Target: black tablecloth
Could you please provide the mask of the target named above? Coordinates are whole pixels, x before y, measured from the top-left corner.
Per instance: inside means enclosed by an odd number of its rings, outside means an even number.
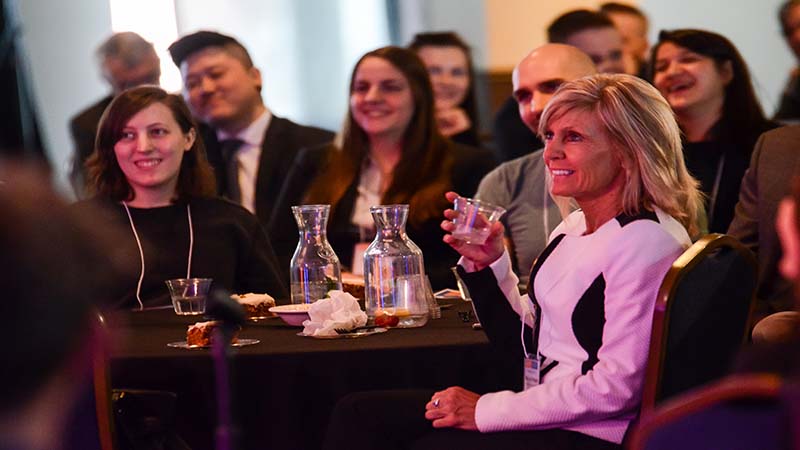
[[[242,430],[242,449],[312,449],[319,448],[330,413],[336,401],[346,393],[374,389],[430,388],[435,389],[458,385],[480,392],[518,387],[522,367],[517,365],[518,355],[507,355],[489,344],[483,332],[473,330],[470,322],[462,322],[456,312],[469,310],[469,304],[460,303],[442,312],[442,317],[416,329],[392,329],[387,332],[356,339],[321,340],[297,335],[301,328],[285,326],[279,318],[245,326],[238,337],[261,340],[259,344],[237,348],[232,375],[235,399],[235,413]],[[176,316],[170,309],[125,314],[111,319],[111,327],[117,332],[118,342],[112,356],[112,383],[115,388],[140,388],[167,390],[178,393],[177,430],[194,450],[212,449],[215,423],[214,376],[210,350],[186,350],[167,347],[166,343],[184,340],[187,326],[198,318]]]

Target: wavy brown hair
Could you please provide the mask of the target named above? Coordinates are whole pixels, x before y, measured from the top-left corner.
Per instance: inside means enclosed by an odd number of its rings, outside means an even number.
[[[439,133],[435,118],[433,93],[426,68],[415,52],[401,47],[389,46],[366,53],[357,63],[351,75],[350,90],[352,95],[355,75],[360,65],[366,58],[375,57],[385,60],[402,73],[410,87],[414,104],[414,112],[403,136],[403,154],[394,169],[391,183],[381,199],[383,204],[406,203],[410,205],[409,223],[416,226],[431,218],[440,216],[447,204],[443,194],[451,189],[451,174],[454,161],[451,143]],[[354,121],[352,112],[349,109],[341,135],[341,145],[334,148],[328,155],[327,167],[313,182],[306,194],[306,203],[330,204],[333,212],[348,189],[356,180],[365,157],[369,155],[370,145],[368,134]]]
[[[113,148],[121,138],[123,129],[132,117],[149,106],[158,103],[165,105],[170,111],[184,134],[198,129],[186,105],[181,97],[154,86],[141,86],[124,91],[115,98],[104,112],[99,123],[94,152],[87,161],[88,176],[87,189],[93,194],[110,198],[114,201],[130,201],[134,199],[135,194],[119,165]],[[185,200],[191,197],[207,197],[214,196],[216,192],[216,183],[213,170],[207,160],[204,146],[199,134],[188,151],[183,154],[174,200]]]

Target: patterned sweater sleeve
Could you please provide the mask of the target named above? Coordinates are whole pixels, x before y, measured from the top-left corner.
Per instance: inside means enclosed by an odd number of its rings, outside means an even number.
[[[533,309],[532,303],[527,295],[520,295],[518,287],[519,279],[513,271],[510,255],[506,249],[500,258],[499,258],[488,267],[492,272],[500,290],[509,304],[518,315],[523,318],[526,324],[531,327],[533,326],[533,318],[530,313]],[[474,264],[468,259],[462,257],[458,263],[468,274],[477,270]],[[482,299],[473,299],[473,301],[485,301]],[[488,301],[496,300],[493,298]]]

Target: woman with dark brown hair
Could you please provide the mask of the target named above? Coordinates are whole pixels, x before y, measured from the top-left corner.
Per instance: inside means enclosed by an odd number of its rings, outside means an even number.
[[[416,34],[408,47],[417,53],[427,68],[434,92],[437,121],[441,133],[456,142],[480,147],[479,130],[475,89],[475,75],[470,48],[455,32],[427,32]]]
[[[480,180],[495,164],[490,152],[453,143],[441,135],[437,127],[432,88],[424,65],[414,52],[400,47],[384,47],[365,54],[357,63],[351,77],[349,111],[337,145],[305,150],[299,154],[283,188],[277,211],[268,230],[287,239],[275,239],[281,264],[288,264],[296,241],[287,234],[295,231],[288,206],[300,203],[332,205],[327,236],[345,267],[352,265],[354,252],[363,252],[363,247],[355,245],[371,241],[374,236],[373,221],[368,209],[373,205],[407,203],[410,207],[407,231],[409,236],[423,251],[426,270],[435,288],[455,285],[449,269],[457,260],[457,254],[442,242],[443,232],[439,227],[441,207],[446,207],[443,193],[456,188],[467,196],[474,193]]]
[[[690,173],[701,182],[701,188],[707,197],[706,208],[709,232],[725,233],[733,219],[742,179],[747,168],[757,139],[763,133],[779,125],[766,119],[755,93],[746,63],[734,45],[724,36],[709,31],[690,29],[661,31],[652,52],[650,67],[652,82],[672,107],[682,132],[684,157]]]
[[[164,281],[168,279],[198,277],[214,279],[214,285],[238,292],[266,292],[278,298],[287,298],[286,288],[277,275],[274,253],[265,232],[254,216],[241,207],[215,197],[215,180],[201,140],[197,136],[197,127],[182,99],[157,87],[145,86],[126,90],[113,100],[101,118],[94,152],[87,162],[89,174],[89,190],[95,198],[74,205],[77,210],[99,206],[107,210],[106,219],[131,229],[130,240],[118,244],[141,261],[141,269],[122,290],[117,306],[142,308],[169,304],[169,295]]]

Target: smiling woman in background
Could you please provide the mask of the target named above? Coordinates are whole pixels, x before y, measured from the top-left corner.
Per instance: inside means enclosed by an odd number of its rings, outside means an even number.
[[[662,31],[652,53],[651,66],[654,84],[669,103],[675,113],[683,134],[683,151],[688,169],[701,183],[701,188],[707,197],[708,232],[725,233],[733,217],[742,178],[749,164],[755,142],[760,134],[778,125],[766,119],[754,91],[746,64],[733,44],[721,35],[703,30],[683,29],[671,31]]]
[[[426,66],[434,92],[437,123],[442,134],[457,142],[473,146],[480,146],[478,117],[474,84],[475,74],[469,46],[454,32],[417,33],[409,45],[410,49],[414,50]]]
[[[117,243],[141,261],[141,269],[120,291],[118,307],[138,307],[167,305],[171,302],[164,281],[168,279],[194,277],[214,278],[214,286],[237,292],[267,292],[276,298],[287,299],[287,292],[275,269],[275,257],[266,235],[256,218],[242,207],[215,197],[215,182],[194,122],[182,99],[159,88],[147,86],[127,90],[114,99],[101,118],[95,151],[87,163],[89,171],[89,189],[96,197],[74,205],[76,209],[99,206],[107,210],[106,219],[130,230],[129,240]]]
[[[331,204],[328,238],[343,265],[350,267],[354,261],[353,254],[365,250],[355,244],[370,242],[375,236],[374,224],[369,208],[375,205],[404,203],[410,205],[407,229],[408,235],[423,251],[426,271],[435,290],[456,285],[449,267],[457,261],[458,255],[442,242],[443,233],[439,226],[441,208],[448,206],[443,196],[448,190],[459,189],[467,196],[474,193],[482,177],[495,166],[490,151],[456,144],[441,135],[435,121],[434,98],[427,72],[421,60],[410,50],[398,47],[384,47],[365,54],[357,63],[351,77],[348,114],[337,145],[309,149],[299,154],[283,188],[274,219],[269,228],[273,233],[290,233],[282,241],[291,244],[278,251],[280,262],[288,266],[297,237],[289,206],[300,204]]]

